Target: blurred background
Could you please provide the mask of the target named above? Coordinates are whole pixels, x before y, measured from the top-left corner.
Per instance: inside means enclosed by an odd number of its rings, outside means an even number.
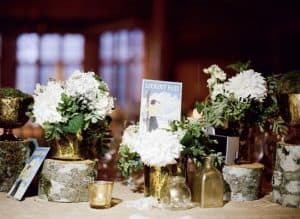
[[[193,109],[195,101],[204,99],[208,93],[205,76],[201,69],[215,63],[223,67],[234,62],[251,60],[256,71],[266,74],[282,73],[292,70],[300,69],[299,55],[300,47],[300,18],[299,14],[300,2],[289,0],[284,1],[252,0],[116,0],[1,0],[0,5],[0,87],[11,86],[32,94],[36,83],[45,84],[49,77],[65,79],[76,69],[97,72],[108,84],[112,93],[117,99],[117,109],[114,113],[112,127],[116,139],[120,138],[124,121],[138,121],[141,84],[142,78],[183,82],[183,97],[182,110],[185,115]],[[23,129],[14,130],[25,137],[36,137],[43,143],[43,131],[38,127],[28,124]]]

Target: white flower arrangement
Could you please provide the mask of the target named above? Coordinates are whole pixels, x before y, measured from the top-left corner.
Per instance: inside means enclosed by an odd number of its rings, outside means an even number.
[[[209,95],[205,102],[197,103],[196,106],[198,112],[202,115],[204,120],[208,127],[213,127],[218,128],[229,129],[237,134],[244,127],[259,127],[261,132],[267,128],[278,133],[283,133],[285,128],[281,125],[283,121],[278,113],[279,111],[278,104],[274,95],[274,80],[272,77],[266,78],[262,76],[262,74],[250,69],[250,61],[244,63],[240,62],[227,66],[238,73],[234,77],[227,78],[226,74],[218,65],[213,65],[207,68],[203,69],[203,73],[210,74],[210,78],[208,79]]]
[[[139,134],[137,125],[132,125],[125,129],[122,140],[121,147],[127,146],[131,153],[137,153],[140,157],[141,161],[146,165],[151,166],[162,167],[166,166],[170,164],[175,164],[177,159],[179,158],[184,146],[179,143],[183,135],[182,131],[179,133],[172,132],[162,129],[157,129],[151,132],[144,133],[143,136]]]
[[[107,85],[93,72],[83,73],[85,72],[75,71],[67,81],[59,81],[52,79],[44,86],[37,84],[33,97],[34,97],[34,103],[32,107],[31,118],[45,129],[45,135],[47,140],[58,139],[64,134],[82,134],[82,133],[98,123],[105,120],[107,116],[111,113],[114,107],[114,99],[110,95]]]
[[[237,75],[229,79],[224,85],[224,90],[226,95],[234,94],[232,95],[237,99],[243,99],[252,98],[261,102],[262,102],[267,95],[267,84],[265,79],[261,74],[254,71],[254,70],[250,69],[250,70],[243,71],[241,72]]]
[[[171,132],[161,129],[156,129],[156,130],[144,134],[144,136],[140,137],[140,145],[135,148],[137,152],[140,156],[143,163],[149,166],[163,167],[170,164],[175,164],[180,156],[182,150],[184,146],[179,143],[180,140],[177,135]]]

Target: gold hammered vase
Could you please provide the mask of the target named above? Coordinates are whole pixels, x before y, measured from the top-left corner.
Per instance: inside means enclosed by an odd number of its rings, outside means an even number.
[[[58,140],[54,140],[50,142],[49,142],[51,149],[50,153],[50,157],[54,159],[65,160],[83,160],[85,157],[83,151],[81,147],[81,138],[75,135],[74,135],[69,134],[62,137]]]

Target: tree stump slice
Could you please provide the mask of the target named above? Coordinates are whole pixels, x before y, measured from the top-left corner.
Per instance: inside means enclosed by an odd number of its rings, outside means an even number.
[[[38,190],[38,194],[39,198],[50,201],[61,202],[88,202],[88,183],[96,179],[98,170],[98,161],[96,160],[70,161],[66,161],[50,159],[45,159],[42,170],[40,176]]]
[[[282,142],[278,142],[276,150],[276,157],[274,169],[273,174],[272,185],[273,189],[272,194],[272,201],[278,203],[286,207],[300,208],[300,145],[295,145],[289,144]]]
[[[229,201],[229,200],[238,201],[250,201],[255,200],[259,198],[259,190],[261,181],[261,177],[262,171],[264,166],[259,163],[254,163],[252,164],[232,165],[224,166],[223,170],[223,174],[225,189],[224,200]]]
[[[0,192],[8,192],[24,167],[26,163],[27,159],[29,159],[29,158],[34,146],[32,142],[28,140],[25,140],[21,141],[0,141]]]

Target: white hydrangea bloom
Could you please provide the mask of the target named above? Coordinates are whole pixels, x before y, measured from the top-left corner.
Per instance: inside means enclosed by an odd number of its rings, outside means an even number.
[[[169,164],[176,164],[176,159],[180,157],[180,154],[183,149],[183,145],[179,144],[180,140],[178,135],[161,129],[157,129],[153,131],[146,133],[142,136],[140,136],[140,144],[135,148],[137,152],[140,156],[143,163],[150,166],[154,166],[161,167],[165,166]]]
[[[66,87],[65,85],[66,93],[66,94],[73,97],[82,96],[87,99],[92,101],[96,98],[99,93],[99,81],[98,81],[93,77],[95,76],[94,72],[88,72],[86,73],[76,70],[70,77],[66,82]]]
[[[76,98],[81,101],[82,108],[88,108],[92,112],[85,120],[91,120],[93,124],[99,120],[104,118],[107,114],[111,113],[114,106],[114,99],[109,95],[108,88],[107,84],[99,81],[95,79],[95,72],[90,72],[84,73],[76,70],[66,82],[66,94],[72,97]]]
[[[125,146],[126,145],[129,149],[131,153],[136,152],[136,149],[135,149],[139,144],[139,126],[137,125],[129,125],[124,131],[122,138],[121,146]]]
[[[44,123],[47,122],[54,123],[61,122],[63,119],[61,115],[57,110],[58,105],[61,101],[61,95],[64,91],[61,83],[56,81],[49,81],[47,85],[46,86],[42,86],[39,84],[37,84],[36,89],[33,96],[34,97],[33,114],[35,118],[35,122],[43,126]]]
[[[108,92],[107,94],[99,94],[94,100],[89,103],[89,110],[91,110],[93,117],[97,120],[102,119],[107,115],[111,113],[113,108],[114,108],[114,101],[113,97],[109,96]]]
[[[233,77],[229,79],[229,81],[225,83],[225,91],[226,95],[233,94],[235,98],[239,99],[240,98],[244,99],[251,98],[262,102],[267,94],[266,82],[264,77],[259,73],[258,73],[251,69],[251,70],[244,71]]]

